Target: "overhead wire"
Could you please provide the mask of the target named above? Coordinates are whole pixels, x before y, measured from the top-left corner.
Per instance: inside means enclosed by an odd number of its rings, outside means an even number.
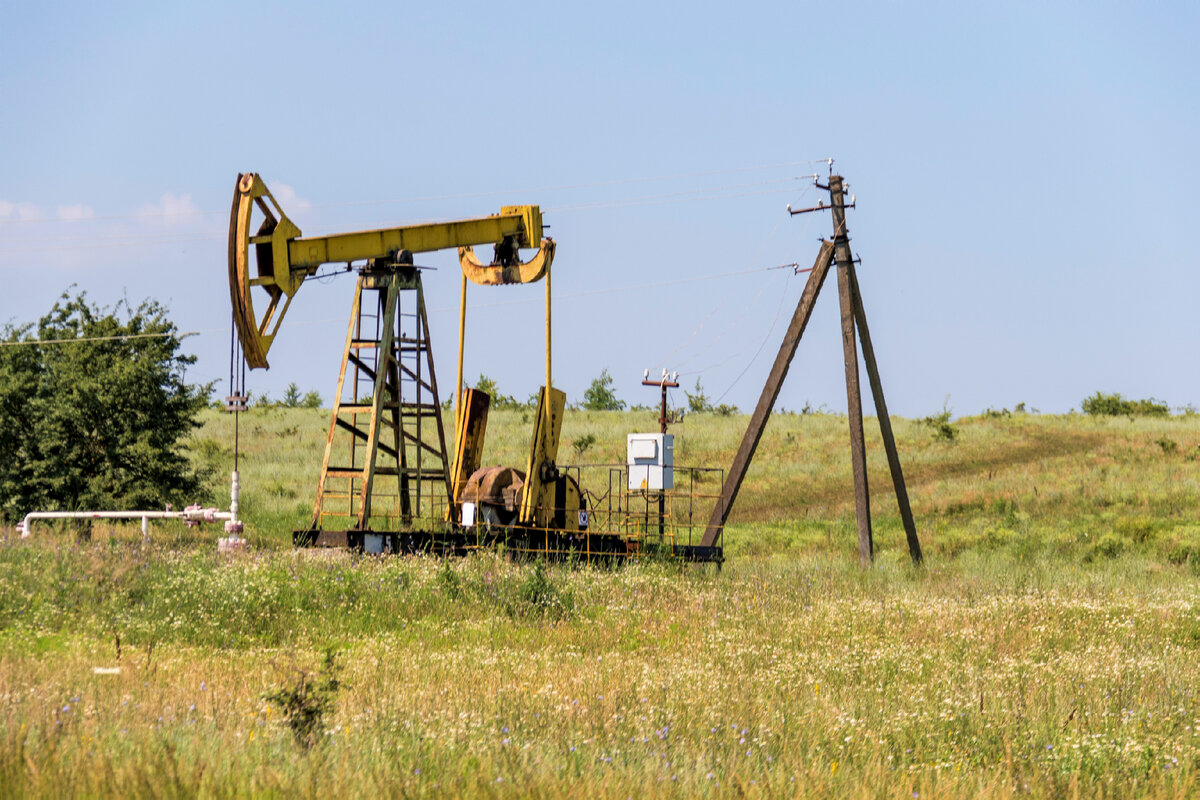
[[[181,339],[200,334],[202,331],[176,332],[161,332],[91,337],[80,337],[68,338],[7,341],[0,342],[0,347],[35,345],[68,344],[89,342],[122,341],[134,339],[174,337]],[[213,330],[204,332],[217,332]]]
[[[666,365],[664,363],[693,341],[712,319],[718,311],[727,305],[732,295],[726,294],[687,339],[667,356],[663,363],[656,365],[655,370]],[[770,285],[764,285],[756,295],[715,339],[721,339],[741,321],[762,296]],[[699,370],[683,371],[683,374],[701,375],[710,370],[722,365],[746,350],[749,344],[729,358]],[[778,219],[771,231],[759,245],[758,254],[762,252],[774,236],[783,220],[790,218],[790,215]],[[700,354],[697,352],[680,363],[672,366],[685,367]],[[813,187],[809,184],[798,197],[803,198]],[[807,219],[802,227],[806,230],[809,224]],[[783,265],[791,267],[795,265]]]
[[[548,207],[547,211],[559,213],[591,209],[610,209],[691,201],[772,194],[801,178],[790,177],[702,187],[658,194],[643,195]],[[212,234],[172,233],[138,236],[120,236],[101,239],[64,236],[51,239],[40,237],[25,246],[4,251],[3,244],[15,241],[0,238],[0,255],[77,248],[83,249],[188,244],[223,240],[225,233]],[[824,162],[819,160],[785,162],[755,166],[542,187],[519,191],[526,192],[563,191],[712,176]],[[559,300],[679,285],[796,267],[792,263],[625,286],[602,288],[559,295]],[[70,224],[128,219],[206,217],[226,212],[196,210],[170,213],[90,216],[72,220],[56,219],[20,220],[0,219],[0,224],[51,222]],[[303,209],[396,204],[499,195],[504,191],[496,191],[326,204],[304,204]],[[0,342],[0,346],[113,340],[172,335],[185,338],[217,330],[18,342]],[[778,320],[787,291],[786,286],[771,327],[761,341],[753,358],[719,399],[723,399],[759,356]],[[690,344],[728,301],[727,295],[688,337],[668,355],[668,359]],[[487,308],[536,302],[536,298],[472,305],[471,308]],[[783,221],[780,217],[758,248],[759,255],[774,237]],[[735,358],[749,348],[748,344],[727,359],[689,374],[702,374]],[[309,276],[324,283],[343,273],[345,269]],[[297,321],[296,325],[314,325],[342,321],[331,320]],[[752,307],[770,287],[768,282],[747,307]],[[801,197],[812,189],[811,184],[801,193]],[[748,313],[743,311],[734,324]],[[239,383],[235,374],[231,383]]]
[[[786,290],[781,296],[779,305],[771,325],[759,345],[754,355],[733,381],[717,399],[718,404],[732,391],[757,360],[775,328],[778,322],[783,309],[786,296]],[[797,239],[807,235],[809,224],[809,217],[805,222]],[[802,271],[811,272],[813,268],[804,270],[796,269],[795,275]]]
[[[794,268],[794,263],[774,266],[753,268],[729,272],[639,284],[607,287],[574,292],[558,293],[554,295],[555,301],[585,297],[603,294],[627,292],[644,289],[666,287],[685,284]],[[467,304],[469,309],[479,309],[511,306],[542,302],[541,294],[522,299],[490,303]],[[429,311],[446,311],[457,310],[457,306],[433,307]]]
[[[351,201],[332,203],[305,203],[305,210],[328,208],[417,203],[527,193],[576,190],[694,178],[768,170],[817,163],[824,163],[827,159],[814,159],[781,162],[730,168],[649,176],[640,176],[603,181],[585,182],[514,189],[500,189],[484,191],[373,200]],[[197,209],[192,211],[170,212],[138,212],[126,214],[96,215],[67,219],[55,217],[42,217],[34,219],[0,218],[0,226],[48,223],[79,224],[90,222],[127,219],[168,218],[224,215],[229,212],[222,210],[205,210]]]
[[[160,244],[167,245],[220,241],[226,239],[226,234],[221,232],[209,234],[192,234],[188,233],[147,236],[123,236],[108,238],[100,238],[81,236],[66,236],[50,239],[40,236],[31,240],[13,239],[0,239],[0,256],[37,252],[122,247],[128,248]],[[543,211],[555,213],[569,213],[582,210],[616,209],[640,206],[660,205],[678,202],[725,199],[773,194],[784,188],[781,184],[790,183],[796,178],[722,187],[714,187],[660,195],[624,198],[565,206],[547,208]],[[775,187],[761,191],[731,192],[727,190],[745,187],[768,185]],[[408,224],[447,221],[441,217],[411,221]],[[9,243],[17,245],[11,248],[2,246]]]
[[[665,367],[672,357],[693,341],[715,315],[733,296],[727,292],[722,298],[721,302],[717,304],[701,322],[689,337],[667,355],[664,359],[654,366],[655,370]],[[773,238],[784,218],[780,216],[771,231],[760,244],[755,257],[757,258],[765,248],[767,243]]]
[[[784,306],[784,302],[787,297],[787,284],[781,296],[774,319],[763,337],[755,354],[733,381],[717,399],[718,406],[721,402],[738,383],[755,362],[761,353],[775,328],[778,322]],[[788,275],[787,280],[789,285],[792,275]]]

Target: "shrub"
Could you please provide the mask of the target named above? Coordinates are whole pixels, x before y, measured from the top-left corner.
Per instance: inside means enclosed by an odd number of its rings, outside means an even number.
[[[591,384],[584,394],[583,401],[583,408],[597,411],[612,410],[616,411],[623,410],[627,404],[617,398],[612,388],[613,380],[605,368],[599,377],[593,380]]]
[[[573,440],[572,445],[577,458],[582,456],[596,441],[596,436],[590,433]]]
[[[1106,533],[1097,541],[1092,551],[1094,555],[1110,559],[1118,556],[1125,550],[1125,542],[1119,535],[1112,533]]]
[[[950,442],[954,441],[957,435],[958,431],[950,422],[952,412],[949,408],[944,407],[941,413],[924,417],[918,420],[919,423],[931,428],[934,438]]]
[[[279,688],[263,696],[266,701],[279,709],[285,723],[292,733],[297,745],[310,751],[326,730],[326,717],[334,708],[337,692],[343,687],[337,676],[340,670],[334,649],[326,649],[321,667],[316,675],[302,670],[292,685]]]
[[[570,590],[559,587],[551,580],[544,559],[537,559],[529,575],[517,590],[515,600],[509,604],[507,610],[509,615],[514,618],[529,617],[559,620],[566,618],[573,614],[575,606],[574,597]]]
[[[1105,394],[1098,391],[1095,394],[1083,400],[1080,407],[1084,413],[1093,416],[1168,416],[1171,411],[1165,402],[1151,398],[1136,400],[1128,400],[1119,393]]]
[[[279,404],[288,408],[294,408],[299,406],[301,402],[301,394],[297,384],[291,381],[286,388],[282,399]]]

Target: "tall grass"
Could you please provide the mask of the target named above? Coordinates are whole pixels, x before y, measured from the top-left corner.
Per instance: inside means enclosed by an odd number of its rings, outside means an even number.
[[[909,565],[878,447],[870,449],[879,560],[870,572],[857,567],[844,418],[778,415],[768,429],[725,542],[730,559],[721,571],[648,561],[611,569],[520,564],[494,553],[447,561],[294,551],[286,544],[295,516],[306,517],[326,420],[314,411],[282,410],[243,417],[247,518],[257,546],[242,558],[219,558],[207,533],[157,526],[148,546],[130,529],[101,527],[87,544],[47,526],[23,542],[9,535],[0,545],[0,794],[7,796],[114,795],[515,796],[1186,797],[1199,792],[1200,537],[1195,420],[1015,416],[960,420],[952,443],[902,419],[895,423],[928,563]],[[317,670],[331,646],[342,669],[315,746],[300,746],[271,696]],[[678,461],[729,461],[746,420],[697,417],[676,429]],[[596,460],[619,460],[626,429],[653,429],[652,414],[569,413],[562,439],[596,434]],[[519,464],[529,430],[516,410],[493,415],[486,461]],[[228,417],[213,415],[197,436],[196,458],[224,458],[233,436]]]

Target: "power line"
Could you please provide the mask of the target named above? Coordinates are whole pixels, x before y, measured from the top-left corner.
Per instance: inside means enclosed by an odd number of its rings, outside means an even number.
[[[215,331],[192,331],[190,332],[166,332],[120,335],[97,337],[84,337],[53,339],[10,341],[0,342],[0,346],[13,346],[63,344],[89,342],[122,341],[133,339],[175,337],[181,339],[207,332],[217,332]]]
[[[642,183],[647,183],[759,171],[819,163],[824,163],[827,159],[814,159],[681,173],[650,176],[640,176],[602,181],[532,187],[519,189],[501,189],[478,192],[463,193],[317,204],[307,203],[304,210],[314,209],[414,203],[458,199],[467,199],[501,195],[597,188]],[[209,211],[197,209],[193,211],[169,212],[142,212],[84,217],[73,219],[50,218],[24,219],[0,219],[0,225],[25,225],[39,223],[57,223],[70,224],[127,219],[168,218],[225,215],[229,212],[222,210]]]

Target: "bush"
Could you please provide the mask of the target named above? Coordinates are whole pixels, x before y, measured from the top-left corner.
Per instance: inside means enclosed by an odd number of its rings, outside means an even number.
[[[536,559],[532,570],[523,583],[518,587],[515,600],[508,605],[507,610],[510,617],[561,620],[569,617],[574,613],[575,607],[574,595],[569,589],[561,588],[550,579],[544,559]]]
[[[572,446],[575,452],[577,458],[582,456],[597,440],[594,434],[590,433],[579,437],[572,442]]]
[[[1165,402],[1152,398],[1137,400],[1127,400],[1120,393],[1106,394],[1097,391],[1095,394],[1083,400],[1081,406],[1083,413],[1093,416],[1168,416],[1171,411]]]
[[[1090,554],[1091,558],[1085,560],[1091,560],[1100,557],[1110,559],[1115,558],[1121,554],[1125,549],[1125,542],[1120,536],[1113,533],[1105,533],[1095,544]]]
[[[336,695],[342,685],[337,675],[340,669],[336,662],[336,653],[331,649],[327,649],[318,674],[314,675],[301,670],[294,685],[277,688],[263,697],[266,701],[280,710],[284,722],[292,733],[296,744],[309,751],[326,732],[326,717],[334,710]]]
[[[918,420],[919,423],[931,428],[934,438],[950,442],[954,441],[958,432],[953,426],[950,421],[952,414],[951,410],[945,404],[941,413],[924,417]]]
[[[286,388],[284,396],[280,403],[283,407],[292,408],[298,407],[301,403],[301,394],[297,384],[291,381]]]

